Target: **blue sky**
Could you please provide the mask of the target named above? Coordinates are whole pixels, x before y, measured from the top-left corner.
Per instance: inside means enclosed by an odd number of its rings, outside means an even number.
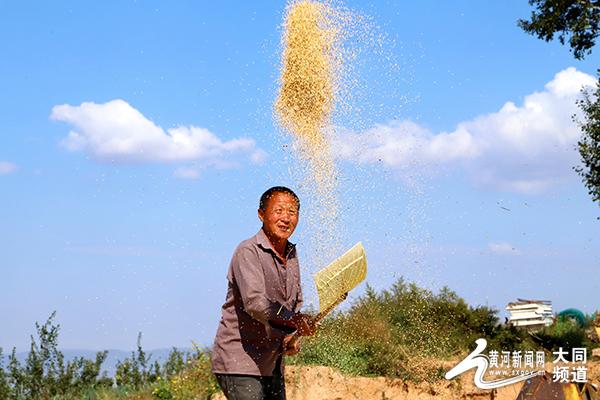
[[[36,321],[44,321],[54,309],[62,327],[60,343],[63,348],[132,349],[141,330],[145,348],[211,344],[226,291],[225,273],[235,245],[259,229],[256,213],[258,197],[268,187],[280,183],[296,188],[306,204],[294,239],[302,252],[305,292],[312,294],[310,273],[323,266],[307,262],[320,258],[311,249],[311,193],[303,192],[287,137],[276,128],[271,110],[276,95],[284,2],[117,2],[89,3],[65,2],[22,2],[3,5],[0,22],[0,210],[2,254],[0,258],[0,347],[26,350]],[[593,82],[598,55],[577,62],[564,46],[535,39],[519,30],[515,20],[529,16],[527,1],[493,2],[382,2],[346,1],[345,6],[371,16],[377,32],[388,35],[380,51],[359,59],[355,115],[336,117],[336,137],[333,148],[339,170],[340,242],[344,248],[362,240],[369,259],[368,281],[378,289],[389,287],[399,276],[435,290],[446,284],[473,305],[486,304],[500,309],[518,297],[552,299],[555,311],[573,306],[589,313],[600,308],[598,211],[571,166],[577,165],[576,130],[570,120],[580,85]]]

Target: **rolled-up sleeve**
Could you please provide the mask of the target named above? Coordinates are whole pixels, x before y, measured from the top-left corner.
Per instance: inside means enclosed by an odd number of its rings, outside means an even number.
[[[269,321],[285,321],[291,319],[294,313],[286,308],[278,302],[270,300],[267,296],[266,291],[264,274],[258,256],[255,249],[250,247],[239,247],[233,255],[231,263],[232,282],[237,286],[242,300],[244,311],[248,313],[251,317],[266,325],[270,325]]]

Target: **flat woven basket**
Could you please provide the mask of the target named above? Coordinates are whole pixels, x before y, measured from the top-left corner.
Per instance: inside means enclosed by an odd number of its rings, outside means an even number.
[[[326,267],[315,274],[314,278],[317,288],[319,300],[319,313],[329,312],[333,306],[340,301],[339,299],[359,284],[366,278],[367,270],[367,262],[364,248],[360,242],[349,250]]]

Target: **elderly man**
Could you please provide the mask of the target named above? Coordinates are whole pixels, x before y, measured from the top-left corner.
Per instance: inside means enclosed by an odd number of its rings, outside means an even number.
[[[315,334],[315,327],[312,318],[299,312],[302,304],[302,296],[299,266],[295,246],[288,241],[298,223],[300,203],[297,195],[289,188],[278,186],[267,190],[260,198],[258,213],[262,226],[256,235],[240,243],[233,254],[228,273],[228,290],[214,344],[212,359],[213,371],[226,397],[231,400],[242,400],[285,399],[285,390],[282,355],[295,355],[300,349],[300,342],[294,337]]]

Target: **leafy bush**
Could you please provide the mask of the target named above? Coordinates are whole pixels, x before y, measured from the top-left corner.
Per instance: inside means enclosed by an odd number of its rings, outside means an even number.
[[[171,378],[185,369],[186,365],[186,359],[190,358],[189,354],[179,351],[177,348],[173,347],[165,363],[164,368],[164,373],[167,378]]]
[[[8,399],[11,394],[11,388],[9,384],[9,378],[4,370],[3,361],[3,359],[4,361],[2,348],[0,346],[0,399]]]
[[[42,326],[36,323],[38,341],[31,337],[30,351],[24,365],[20,366],[14,347],[9,359],[8,372],[0,365],[0,398],[9,400],[50,399],[59,396],[79,396],[89,389],[112,386],[112,379],[100,374],[102,364],[107,356],[107,352],[98,352],[94,361],[78,358],[66,363],[63,354],[57,349],[58,341],[59,325],[53,324],[55,311]]]
[[[165,379],[159,379],[155,384],[152,392],[155,398],[163,400],[184,400],[209,399],[215,393],[219,391],[218,383],[211,370],[211,363],[209,354],[196,346],[193,354],[178,352],[175,348],[171,352],[164,368],[171,371]]]
[[[400,278],[390,289],[377,293],[367,285],[366,293],[357,300],[348,311],[331,316],[322,325],[316,337],[304,339],[303,349],[296,358],[289,361],[298,364],[316,364],[334,366],[347,373],[363,375],[379,375],[404,378],[415,381],[440,379],[443,373],[436,360],[455,357],[473,350],[476,338],[485,337],[491,347],[517,349],[534,348],[534,344],[526,333],[499,324],[496,310],[485,306],[471,307],[455,293],[445,287],[435,294],[412,283],[408,284]]]
[[[142,348],[140,332],[137,341],[137,350],[133,352],[130,357],[118,362],[114,380],[101,373],[102,365],[108,355],[107,351],[97,352],[95,360],[87,360],[80,356],[66,363],[63,354],[58,348],[59,325],[54,324],[55,311],[42,326],[36,322],[37,340],[32,337],[30,351],[23,366],[19,362],[14,348],[5,369],[0,347],[0,400],[73,400],[77,399],[96,400],[113,400],[117,399],[138,400],[155,398],[166,400],[208,399],[214,393],[218,392],[218,385],[211,371],[211,365],[208,353],[196,347],[195,353],[182,352],[173,348],[163,366],[157,361],[151,364],[151,359]]]
[[[332,366],[351,374],[396,377],[414,381],[432,381],[442,378],[445,371],[441,369],[439,359],[460,359],[474,348],[476,339],[482,337],[488,339],[489,349],[534,350],[538,347],[526,331],[499,324],[497,310],[485,306],[471,307],[455,293],[446,287],[435,293],[399,279],[390,289],[379,292],[368,286],[366,291],[347,311],[335,313],[324,320],[316,337],[303,338],[303,348],[299,355],[287,360],[287,364],[314,364]],[[97,353],[94,361],[80,358],[65,363],[63,354],[57,349],[59,326],[53,323],[54,312],[43,326],[36,323],[37,341],[32,337],[31,349],[24,365],[19,365],[14,348],[6,367],[2,362],[2,351],[0,347],[0,399],[15,400],[43,399],[62,400],[86,399],[91,400],[147,400],[151,399],[174,400],[208,399],[220,389],[211,370],[210,354],[196,346],[194,352],[183,352],[173,348],[164,364],[154,361],[142,349],[140,332],[137,341],[137,350],[117,364],[114,380],[101,373],[101,367],[107,356],[107,351]],[[572,347],[593,347],[586,337],[585,328],[560,317],[556,324],[537,333],[533,337],[548,350],[556,350],[561,347],[569,352]]]
[[[596,346],[588,339],[586,329],[590,322],[588,321],[587,325],[581,326],[578,322],[566,317],[559,317],[553,325],[544,328],[540,331],[533,334],[532,335],[540,345],[549,351],[557,351],[560,347],[569,353],[564,357],[568,360],[572,353],[572,348],[592,348]]]
[[[115,382],[118,387],[124,387],[132,390],[136,390],[147,386],[157,381],[161,374],[161,368],[158,362],[150,365],[150,357],[147,356],[141,345],[141,334],[139,332],[137,342],[137,350],[131,354],[131,356],[117,363],[115,378]]]

